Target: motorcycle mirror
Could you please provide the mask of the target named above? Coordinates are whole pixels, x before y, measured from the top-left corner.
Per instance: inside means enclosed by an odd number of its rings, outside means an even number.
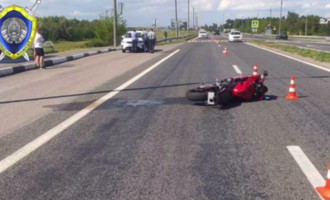
[[[268,71],[266,69],[263,73],[263,74],[265,77],[268,76]]]

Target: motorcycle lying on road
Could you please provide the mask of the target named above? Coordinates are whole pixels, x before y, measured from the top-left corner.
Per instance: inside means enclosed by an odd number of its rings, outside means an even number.
[[[198,88],[189,90],[186,93],[186,98],[191,101],[204,101],[208,105],[217,105],[224,106],[228,104],[234,100],[253,101],[258,100],[263,100],[266,93],[267,93],[268,89],[264,84],[265,78],[269,74],[265,70],[262,75],[250,76],[239,77],[235,77],[227,79],[220,81],[217,80],[215,84],[201,84]]]

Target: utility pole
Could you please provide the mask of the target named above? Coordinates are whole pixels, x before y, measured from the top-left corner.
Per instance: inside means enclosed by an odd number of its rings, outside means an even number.
[[[195,10],[193,5],[193,30],[195,27]]]
[[[271,21],[272,13],[272,9],[270,9],[270,27],[271,25]]]
[[[198,12],[196,12],[196,27],[198,30]]]
[[[114,47],[117,47],[117,0],[113,0],[113,4],[114,8],[113,7],[114,13],[113,11],[114,16],[112,17],[114,17],[113,28],[113,37]]]
[[[190,0],[188,0],[188,16],[187,29],[189,32],[190,24]]]
[[[280,15],[279,30],[279,32],[277,33],[281,34],[281,26],[282,14],[282,10],[283,0],[281,0],[281,4]]]
[[[179,36],[178,25],[177,11],[177,0],[175,0],[175,9],[176,23],[176,36],[178,37]]]
[[[305,29],[305,37],[307,34],[307,20],[308,22],[307,18],[307,14],[306,16]]]

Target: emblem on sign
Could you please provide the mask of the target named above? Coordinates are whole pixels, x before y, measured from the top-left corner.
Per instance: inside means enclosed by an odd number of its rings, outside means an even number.
[[[36,34],[37,26],[37,14],[34,13],[41,2],[41,0],[37,0],[31,9],[25,8],[15,5],[4,8],[0,5],[0,32],[1,30],[0,39],[0,48],[1,52],[0,57],[0,61],[7,57],[8,57],[14,60],[22,56],[29,61],[29,57],[26,52],[32,45]]]

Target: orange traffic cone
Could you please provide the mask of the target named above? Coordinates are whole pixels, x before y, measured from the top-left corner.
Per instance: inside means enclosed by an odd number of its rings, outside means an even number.
[[[289,90],[288,96],[285,98],[288,100],[299,100],[299,98],[297,96],[295,88],[295,76],[292,76],[292,77]]]
[[[223,53],[226,57],[227,56],[229,55],[227,49],[227,47],[225,47]]]
[[[253,76],[258,76],[258,63],[255,63],[254,67]]]
[[[326,185],[323,187],[317,187],[316,189],[325,200],[330,200],[330,163],[329,165],[328,172],[326,180]]]
[[[217,42],[219,48],[220,46],[221,48],[221,44],[220,41]]]

